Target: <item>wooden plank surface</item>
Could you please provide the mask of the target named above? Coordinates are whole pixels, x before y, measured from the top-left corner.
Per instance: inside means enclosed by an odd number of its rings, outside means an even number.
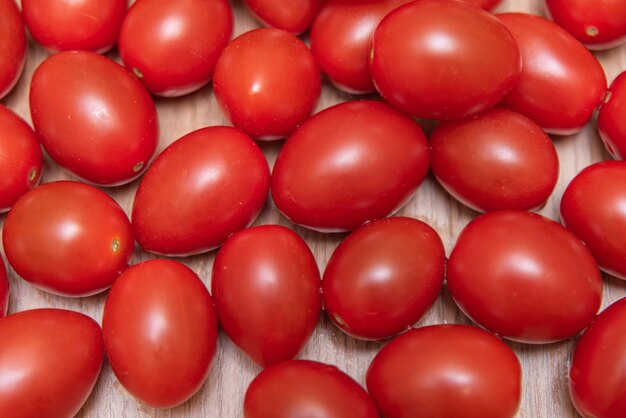
[[[181,406],[170,410],[157,410],[141,405],[125,392],[106,363],[92,395],[78,416],[83,418],[138,417],[238,417],[242,415],[242,402],[248,384],[260,370],[220,332],[218,350],[209,378],[197,395]],[[573,340],[549,345],[532,345],[510,344],[520,358],[523,368],[523,398],[518,417],[576,417],[567,392],[567,366],[573,347]],[[334,364],[363,384],[366,371],[371,360],[381,347],[380,343],[358,341],[343,335],[323,314],[317,329],[300,357]],[[192,130],[211,125],[228,124],[217,104],[211,88],[207,86],[194,94],[178,99],[156,99],[161,128],[159,151],[176,139]],[[460,231],[476,214],[453,200],[429,176],[419,189],[416,195],[399,214],[414,217],[427,222],[439,232],[449,254]],[[593,162],[609,159],[596,133],[595,120],[591,122],[576,136],[554,138],[561,163],[560,179],[553,195],[540,213],[557,220],[560,198],[568,182],[583,168]],[[58,297],[38,290],[10,271],[10,312],[41,307],[54,307],[72,309],[88,314],[100,322],[106,294],[80,299]],[[322,272],[331,253],[345,234],[326,235],[295,227],[279,214],[269,200],[255,224],[279,223],[293,228],[310,244]],[[37,65],[48,55],[30,40],[25,71],[17,87],[2,102],[29,121],[28,93],[31,76]],[[467,319],[457,310],[445,288],[436,303],[419,325],[442,323],[468,323]],[[626,68],[626,46],[596,54],[602,63],[609,81]],[[181,260],[195,271],[209,287],[214,252]],[[259,25],[242,6],[241,0],[234,0],[235,36]],[[626,295],[626,282],[605,275],[604,307]],[[522,11],[542,14],[541,2],[537,0],[505,0],[496,11]],[[138,181],[120,188],[106,189],[129,214]],[[338,92],[325,82],[316,112],[351,97]],[[74,178],[47,159],[43,182]],[[272,166],[281,143],[260,144]],[[154,257],[137,249],[133,263]]]

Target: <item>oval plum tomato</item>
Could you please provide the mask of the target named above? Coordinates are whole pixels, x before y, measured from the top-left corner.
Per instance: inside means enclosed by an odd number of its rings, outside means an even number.
[[[227,0],[184,0],[172,1],[150,0],[139,0],[133,4],[124,20],[119,39],[119,52],[124,64],[137,75],[151,92],[157,95],[170,97],[179,96],[195,91],[209,82],[213,75],[215,65],[219,55],[228,42],[232,33],[233,21],[232,11]]]
[[[414,116],[431,119],[456,119],[475,115],[497,104],[517,83],[521,70],[520,54],[514,39],[506,28],[492,14],[473,6],[459,1],[421,0],[400,7],[389,13],[380,23],[372,36],[370,68],[372,78],[378,91],[391,105]]]
[[[496,15],[512,33],[518,45],[522,55],[523,70],[518,84],[502,103],[508,108],[527,116],[549,133],[567,135],[576,133],[588,122],[594,111],[602,102],[607,90],[605,73],[597,59],[577,40],[556,24],[542,17],[524,13],[508,13]]]
[[[507,339],[527,343],[549,343],[572,337],[585,328],[594,317],[600,307],[602,292],[602,279],[595,261],[589,251],[575,235],[557,223],[540,215],[529,212],[508,210],[490,212],[476,218],[467,225],[460,235],[450,256],[447,266],[447,284],[453,299],[462,311],[474,321],[485,328]]]
[[[216,348],[218,326],[212,299],[205,285],[195,273],[184,265],[173,260],[157,259],[137,264],[122,273],[111,290],[105,304],[102,324],[107,355],[112,368],[120,383],[137,399],[153,407],[169,408],[183,403],[196,393],[206,380]]]
[[[237,128],[216,126],[201,129],[184,136],[170,145],[159,155],[142,180],[135,196],[132,212],[132,222],[137,241],[146,251],[173,256],[185,256],[209,251],[218,247],[233,233],[251,224],[264,206],[269,191],[270,173],[266,159],[256,143]],[[163,199],[168,196],[172,199]]]
[[[503,342],[492,334],[474,327],[463,325],[436,325],[414,329],[392,340],[373,359],[366,376],[367,387],[381,414],[386,418],[399,418],[403,417],[420,418],[511,418],[516,415],[521,398],[521,366],[514,352]]]
[[[7,314],[8,310],[9,299],[10,287],[8,279],[7,270],[4,262],[1,256],[0,259],[0,318],[5,316]]]
[[[320,7],[324,0],[245,0],[246,5],[253,15],[265,25],[285,30],[295,35],[298,35],[304,32],[310,27],[316,16]]]
[[[610,86],[608,94],[604,102],[599,109],[597,125],[600,136],[606,149],[613,158],[622,160],[626,158],[626,118],[624,118],[624,112],[626,108],[626,72],[622,72],[615,79]]]
[[[227,116],[233,124],[255,139],[262,140],[273,140],[286,137],[311,114],[321,93],[320,72],[308,47],[298,38],[283,30],[272,28],[262,28],[247,32],[231,41],[217,60],[213,82],[214,91],[218,102]]]
[[[443,122],[436,127],[430,139],[431,147],[431,168],[439,183],[455,198],[471,208],[482,212],[500,209],[534,210],[544,205],[556,186],[559,174],[559,162],[556,149],[550,139],[538,125],[521,114],[501,108],[494,108],[472,119]]]
[[[317,362],[304,360],[290,360],[269,367],[262,371],[251,383],[246,393],[244,401],[244,418],[284,418],[307,417],[342,418],[348,417],[355,418],[376,418],[380,417],[373,402],[364,389],[349,376],[333,366]]]
[[[155,106],[150,96],[141,83],[128,71],[110,59],[89,51],[65,51],[47,58],[36,70],[31,81],[30,96],[30,108],[35,131],[48,154],[59,164],[83,179],[102,186],[112,186],[126,183],[138,177],[145,169],[155,153],[158,139],[158,124]]]
[[[22,10],[26,24],[35,40],[45,48],[52,51],[67,50],[88,50],[100,53],[104,53],[111,49],[117,42],[122,22],[126,13],[128,0],[58,0],[54,1],[44,0],[22,0]]]
[[[14,87],[22,73],[26,57],[26,35],[22,16],[14,0],[0,0],[0,52],[0,89],[0,99],[7,95]]]
[[[43,157],[39,141],[30,126],[20,117],[8,108],[0,104],[0,212],[5,212],[12,206],[19,197],[36,186],[40,181],[43,168]]]
[[[429,152],[427,140],[420,126],[409,117],[378,101],[350,101],[328,108],[307,120],[285,143],[278,156],[273,170],[271,192],[277,208],[294,223],[322,231],[336,231],[351,230],[368,221],[388,216],[406,203],[426,176],[429,164]]]
[[[23,418],[41,417],[52,418],[65,418],[75,416],[88,398],[99,376],[104,356],[104,348],[101,328],[92,318],[77,312],[58,309],[35,309],[12,314],[0,320],[0,402],[0,417]]]
[[[95,187],[77,182],[60,181],[44,184],[23,195],[15,204],[6,218],[3,230],[3,242],[8,262],[23,279],[44,290],[66,296],[86,296],[100,292],[111,286],[118,276],[128,265],[134,250],[134,242],[131,224],[121,207],[109,196]]]
[[[355,338],[377,340],[385,339],[407,330],[421,318],[435,301],[443,285],[445,253],[443,243],[435,230],[425,223],[411,218],[399,217],[374,221],[359,228],[342,242],[332,254],[323,276],[323,295],[325,308],[333,322],[343,331]]]
[[[292,359],[300,352],[313,332],[318,320],[322,306],[320,274],[313,255],[304,241],[293,230],[277,225],[265,225],[249,228],[235,233],[218,252],[213,266],[211,287],[219,320],[224,330],[234,343],[254,361],[262,367],[281,361]]]

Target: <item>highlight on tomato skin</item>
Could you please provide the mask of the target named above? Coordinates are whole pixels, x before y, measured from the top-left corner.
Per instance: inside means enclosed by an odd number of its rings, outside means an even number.
[[[24,22],[21,14],[14,0],[0,0],[0,51],[3,51],[0,55],[0,99],[4,98],[15,86],[22,74],[26,58],[27,46],[26,34]]]
[[[626,72],[621,72],[614,80],[611,84],[606,97],[598,112],[597,128],[606,150],[614,159],[623,160],[626,158],[626,120],[623,116],[626,105]]]

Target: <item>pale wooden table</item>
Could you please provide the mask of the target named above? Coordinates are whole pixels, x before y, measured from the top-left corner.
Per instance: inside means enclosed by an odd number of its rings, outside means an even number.
[[[181,406],[170,410],[156,410],[139,404],[123,390],[106,362],[93,393],[78,416],[83,418],[172,417],[195,417],[228,418],[241,416],[243,399],[247,386],[260,369],[236,348],[224,334],[220,332],[217,354],[208,380],[196,396]],[[510,344],[520,358],[523,368],[523,397],[519,417],[545,418],[577,416],[567,393],[567,366],[573,347],[573,340],[549,345],[532,345]],[[300,357],[334,364],[363,384],[366,371],[371,360],[381,347],[380,343],[365,343],[348,337],[337,330],[323,314],[319,325]],[[179,137],[201,127],[228,123],[218,107],[211,88],[207,86],[194,94],[178,99],[156,99],[161,128],[159,151]],[[449,253],[461,229],[476,215],[446,195],[430,175],[419,189],[416,196],[399,213],[426,221],[439,232]],[[558,205],[564,189],[573,176],[590,163],[609,158],[596,134],[595,121],[591,121],[577,136],[554,138],[561,162],[560,180],[552,197],[540,213],[558,221]],[[41,307],[54,307],[72,309],[88,314],[100,322],[106,294],[82,299],[71,299],[54,296],[36,289],[10,271],[10,312]],[[280,215],[269,200],[255,224],[277,223],[292,227],[309,243],[322,272],[330,255],[344,235],[326,235],[295,227]],[[17,87],[3,102],[29,121],[28,92],[33,69],[48,55],[31,41],[25,71]],[[468,323],[467,319],[457,310],[445,288],[436,303],[418,325],[442,323]],[[609,81],[626,68],[626,46],[597,54],[604,67]],[[215,253],[207,254],[180,260],[193,269],[209,287],[211,269]],[[626,282],[605,275],[604,307],[626,295]],[[259,25],[244,9],[240,0],[234,0],[235,24],[234,34],[238,35]],[[506,0],[496,11],[522,11],[542,14],[540,0]],[[138,182],[119,188],[107,190],[129,214]],[[349,98],[324,83],[322,96],[317,107],[317,111]],[[43,182],[74,178],[47,159]],[[260,144],[272,166],[281,143]],[[138,249],[133,262],[138,262],[153,257]]]

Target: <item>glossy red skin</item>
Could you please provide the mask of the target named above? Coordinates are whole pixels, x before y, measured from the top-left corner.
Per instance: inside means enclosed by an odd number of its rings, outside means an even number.
[[[596,58],[578,41],[563,29],[543,17],[524,13],[507,13],[497,15],[514,36],[522,55],[523,70],[518,84],[503,101],[504,106],[527,116],[549,133],[564,135],[577,133],[588,121],[605,96],[607,88],[604,70]]]
[[[23,19],[19,10],[14,0],[0,0],[0,52],[0,89],[0,99],[7,95],[14,87],[22,73],[26,57],[26,37]]]
[[[309,29],[317,14],[324,0],[245,0],[244,2],[253,15],[265,25],[285,30],[295,35],[299,35]]]
[[[458,200],[474,210],[482,212],[503,209],[533,210],[543,206],[554,190],[559,176],[559,161],[556,149],[550,139],[540,127],[531,120],[520,114],[503,108],[493,108],[474,118],[440,123],[434,130],[430,138],[431,150],[431,169],[443,188]]]
[[[516,416],[521,397],[521,366],[514,352],[504,343],[493,335],[480,329],[464,325],[437,325],[414,329],[392,340],[373,359],[366,376],[367,387],[381,414],[386,418],[511,418]]]
[[[100,53],[108,52],[117,42],[120,30],[127,8],[128,0],[58,0],[54,1],[44,0],[22,0],[22,10],[25,22],[31,34],[36,41],[45,48],[51,51],[70,50],[88,50]]]
[[[5,316],[8,311],[10,288],[7,271],[4,261],[0,256],[0,318]]]
[[[307,119],[315,107],[321,92],[320,72],[308,47],[300,40],[286,31],[273,28],[261,28],[247,32],[231,41],[223,51],[217,62],[213,82],[215,96],[222,109],[233,124],[255,139],[262,140],[273,140],[286,137],[298,126]]]
[[[492,10],[501,3],[502,3],[502,0],[461,0],[466,2],[477,6],[482,8],[486,10]]]
[[[249,385],[244,401],[244,418],[285,418],[308,417],[339,418],[376,418],[380,417],[373,402],[367,393],[357,382],[334,366],[307,360],[290,360],[269,367],[261,372]]]
[[[447,283],[452,297],[461,310],[474,321],[483,327],[507,339],[525,343],[550,343],[575,336],[591,322],[600,307],[602,295],[602,279],[595,261],[589,251],[575,235],[554,221],[532,212],[508,210],[490,212],[476,218],[465,227],[458,239],[447,263]]]
[[[417,117],[431,119],[456,119],[475,115],[493,106],[505,97],[517,84],[521,70],[520,54],[514,39],[506,28],[491,14],[476,7],[458,1],[422,0],[399,7],[387,15],[376,28],[372,38],[370,68],[372,78],[380,94],[392,105],[405,112]]]
[[[391,337],[407,330],[423,316],[436,300],[443,286],[445,251],[442,241],[436,231],[424,222],[412,218],[398,217],[378,220],[362,226],[341,242],[329,260],[322,280],[324,306],[332,321],[343,331],[356,338],[370,340],[380,340]]]
[[[246,229],[235,233],[218,252],[213,266],[211,289],[215,301],[218,318],[223,329],[233,342],[255,362],[262,367],[294,358],[302,349],[313,332],[318,320],[322,306],[320,275],[314,256],[304,241],[293,230],[277,225],[264,225]]]
[[[36,133],[47,152],[56,162],[86,181],[102,186],[113,186],[126,183],[138,177],[145,169],[155,153],[158,140],[158,122],[155,106],[150,96],[141,83],[127,70],[110,59],[89,51],[65,51],[47,58],[36,70],[31,81],[30,96],[30,110]]]
[[[232,33],[233,23],[232,10],[227,0],[181,0],[172,2],[157,0],[140,0],[133,4],[124,20],[119,39],[119,52],[124,64],[137,75],[151,92],[157,95],[169,97],[181,96],[197,90],[211,80],[218,57],[228,42]]]
[[[145,404],[159,408],[169,408],[183,403],[196,393],[205,382],[216,350],[218,326],[212,299],[205,285],[195,273],[184,265],[172,260],[154,259],[133,266],[122,274],[111,290],[105,305],[102,324],[107,355],[112,368],[119,381],[130,394]]]
[[[7,107],[0,105],[0,212],[8,211],[18,198],[38,184],[41,178],[43,167],[43,157],[39,141],[31,127],[20,117]]]
[[[27,193],[18,200],[7,216],[3,230],[3,243],[8,262],[21,277],[37,287],[52,293],[74,297],[96,294],[110,287],[122,271],[127,268],[134,250],[134,240],[131,225],[125,213],[113,199],[95,187],[73,181],[60,181],[44,184]]]
[[[626,72],[621,72],[615,79],[610,86],[608,95],[599,110],[597,123],[598,131],[606,149],[613,158],[621,160],[626,159],[626,118],[623,117],[623,113],[626,108]]]
[[[104,350],[101,327],[92,318],[77,312],[58,309],[36,309],[16,313],[0,319],[0,402],[0,416],[18,418],[44,417],[49,418],[65,418],[75,416],[88,398],[98,378],[104,357]]]
[[[352,230],[368,221],[388,216],[407,202],[413,195],[427,173],[429,162],[428,144],[421,127],[410,118],[380,101],[353,101],[339,104],[321,111],[309,119],[286,141],[277,158],[272,175],[271,193],[277,208],[294,223],[326,232]]]
[[[267,162],[259,147],[245,134],[236,128],[215,126],[201,129],[184,136],[167,147],[154,162],[142,180],[135,196],[132,212],[132,223],[137,241],[146,251],[173,256],[185,256],[209,251],[218,247],[233,233],[251,224],[264,206],[269,190],[270,174]],[[179,198],[163,199],[164,195]]]

